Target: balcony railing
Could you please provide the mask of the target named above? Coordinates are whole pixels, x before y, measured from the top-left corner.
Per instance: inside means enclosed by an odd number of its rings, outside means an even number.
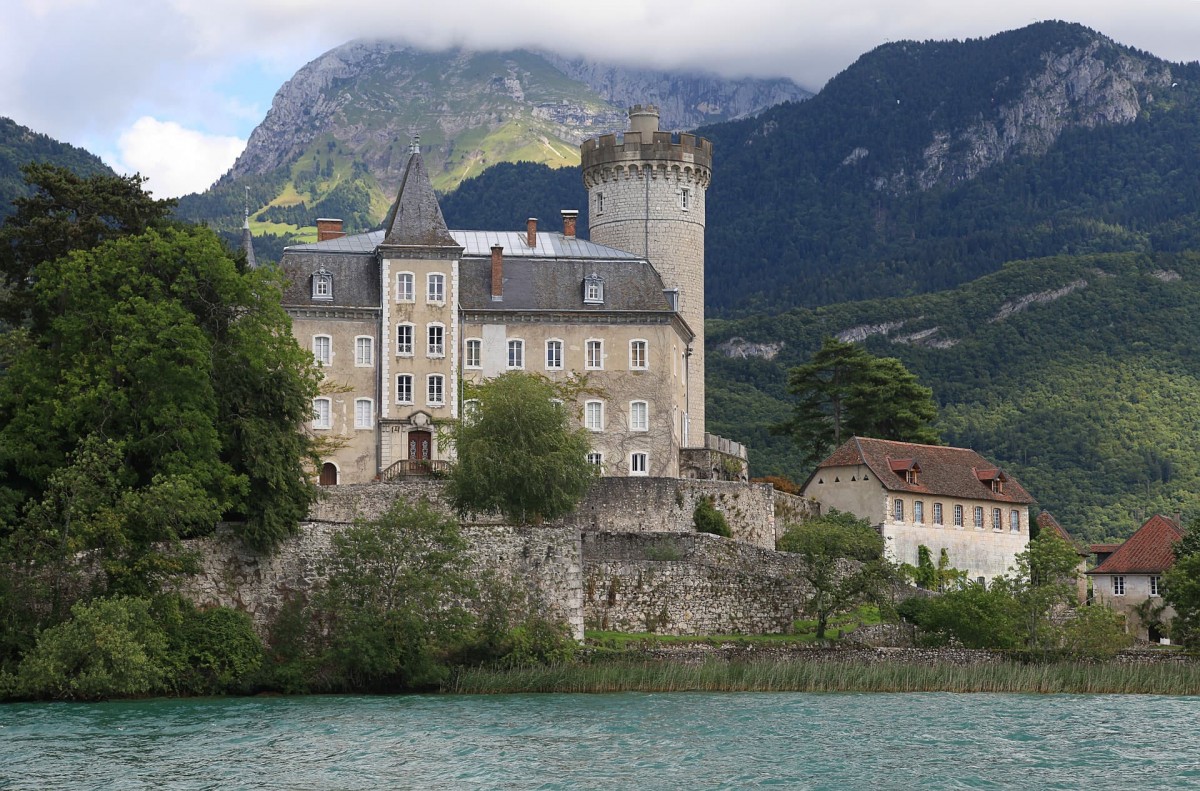
[[[381,480],[390,481],[411,477],[425,477],[442,474],[448,471],[449,463],[444,460],[401,460],[386,468],[381,474]]]

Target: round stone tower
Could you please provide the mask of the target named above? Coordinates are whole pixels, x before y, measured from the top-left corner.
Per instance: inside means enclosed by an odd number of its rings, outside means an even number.
[[[659,273],[667,289],[678,291],[678,310],[695,335],[688,364],[688,420],[684,446],[703,447],[705,427],[704,280],[704,243],[706,192],[711,176],[712,152],[711,141],[691,135],[658,131],[659,117],[657,106],[636,104],[629,112],[631,130],[621,135],[608,134],[581,144],[583,179],[589,194],[589,222],[592,241],[645,256]]]

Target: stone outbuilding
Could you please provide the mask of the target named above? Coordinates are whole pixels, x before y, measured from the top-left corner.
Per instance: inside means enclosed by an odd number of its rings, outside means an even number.
[[[1178,523],[1162,515],[1153,515],[1128,539],[1103,558],[1088,574],[1092,582],[1092,596],[1094,602],[1112,607],[1126,616],[1127,629],[1139,639],[1158,643],[1164,636],[1156,625],[1169,623],[1175,612],[1162,602],[1162,576],[1175,563],[1173,545],[1183,538],[1184,532]],[[1149,615],[1142,606],[1147,604],[1158,613],[1147,620],[1143,614]]]

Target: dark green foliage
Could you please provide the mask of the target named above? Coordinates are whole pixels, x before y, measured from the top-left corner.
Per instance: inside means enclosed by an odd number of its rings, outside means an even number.
[[[198,608],[178,596],[163,596],[155,605],[156,620],[163,624],[168,638],[168,649],[173,665],[172,689],[178,693],[192,695],[209,695],[249,691],[263,662],[264,647],[254,630],[251,619],[246,613],[225,607]]]
[[[517,163],[500,163],[488,168],[478,176],[466,180],[455,190],[440,198],[441,207],[449,227],[464,229],[516,229],[525,217],[539,218],[539,229],[562,231],[561,210],[578,210],[577,237],[588,238],[587,210],[588,199],[578,167],[552,168],[539,163],[522,162]]]
[[[1163,599],[1175,609],[1175,614],[1170,627],[1171,636],[1174,641],[1189,647],[1200,646],[1200,553],[1178,554],[1172,567],[1163,576],[1164,589]]]
[[[497,512],[515,524],[542,523],[570,513],[586,493],[598,470],[586,460],[590,444],[587,430],[574,425],[566,405],[574,402],[573,391],[534,374],[512,371],[468,389],[465,397],[472,402],[463,419],[447,428],[447,438],[453,442],[457,456],[449,474],[447,496],[461,514],[473,512]]]
[[[731,538],[731,532],[724,514],[715,508],[711,497],[706,496],[699,499],[694,509],[693,516],[694,525],[697,532],[713,534],[727,538]]]
[[[828,513],[789,528],[779,542],[779,550],[799,554],[804,562],[799,576],[812,588],[812,593],[805,605],[805,612],[817,620],[816,638],[823,641],[830,616],[843,612],[861,603],[880,598],[888,584],[894,579],[894,570],[883,557],[884,540],[866,521],[849,513],[831,509]]]
[[[378,224],[378,218],[372,216],[370,191],[363,183],[352,181],[343,181],[311,207],[303,202],[284,206],[272,206],[256,214],[256,219],[274,223],[290,224],[299,227],[313,226],[318,217],[342,218],[344,229],[351,232],[368,230]]]
[[[44,163],[61,167],[81,177],[96,175],[115,175],[99,158],[84,150],[58,141],[20,125],[8,118],[0,117],[0,222],[16,209],[12,204],[16,199],[29,196],[30,189],[21,171],[22,167],[33,162]]]
[[[815,464],[853,435],[900,441],[935,444],[939,441],[937,433],[930,425],[937,415],[931,390],[920,385],[915,377],[897,359],[875,357],[858,345],[826,338],[810,362],[792,369],[788,376],[788,389],[797,398],[791,420],[777,426],[776,431],[791,436],[799,447],[805,465]]]
[[[539,665],[558,665],[571,661],[579,649],[566,624],[550,616],[546,602],[523,581],[502,579],[494,575],[487,575],[480,586],[480,613],[473,633],[456,659],[461,663],[473,665],[486,664],[512,668]]]
[[[1062,631],[1062,647],[1067,654],[1075,658],[1095,660],[1110,659],[1121,650],[1134,644],[1134,637],[1125,630],[1125,616],[1108,607],[1094,604],[1090,606],[1078,608],[1073,617],[1064,624]]]

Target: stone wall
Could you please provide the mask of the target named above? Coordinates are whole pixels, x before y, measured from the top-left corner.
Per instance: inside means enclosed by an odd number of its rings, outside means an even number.
[[[584,619],[588,628],[630,632],[655,632],[665,634],[695,634],[780,633],[790,631],[807,591],[794,575],[799,558],[705,534],[585,532],[582,537],[584,564]]]
[[[250,551],[228,532],[186,543],[188,549],[198,552],[202,571],[181,584],[181,591],[199,605],[227,605],[250,614],[259,632],[264,632],[286,602],[307,595],[324,576],[324,567],[334,533],[347,527],[344,523],[315,521],[301,524],[299,533],[281,544],[272,555],[266,556]],[[583,637],[582,600],[582,569],[579,535],[573,527],[519,527],[500,525],[480,525],[464,528],[474,569],[479,573],[492,572],[530,586],[545,602],[549,612],[569,624],[576,639]],[[375,496],[360,501],[377,504]]]

